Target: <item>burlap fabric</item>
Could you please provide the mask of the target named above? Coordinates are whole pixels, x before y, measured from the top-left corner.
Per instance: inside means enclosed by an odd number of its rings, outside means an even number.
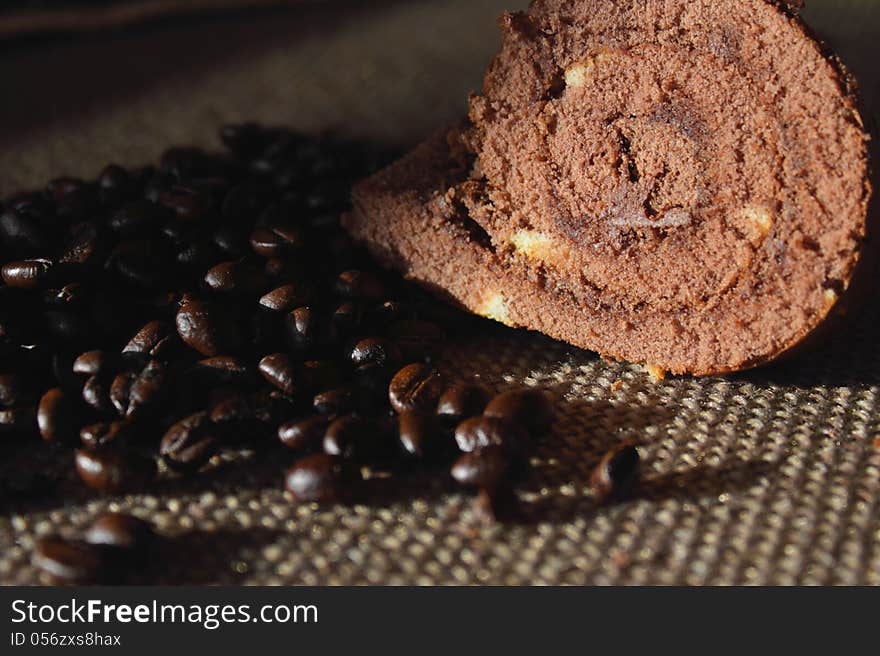
[[[172,541],[150,580],[167,583],[414,584],[639,584],[880,583],[880,353],[875,302],[845,335],[788,363],[725,378],[652,380],[638,367],[613,363],[542,337],[486,323],[455,338],[445,357],[445,370],[461,378],[477,374],[497,389],[520,383],[546,385],[557,393],[559,418],[519,491],[524,511],[517,521],[487,527],[476,520],[468,497],[434,478],[408,480],[392,495],[355,506],[322,509],[293,503],[280,489],[281,464],[249,453],[230,453],[211,470],[191,479],[163,480],[152,493],[108,498],[89,493],[72,477],[47,496],[6,499],[0,505],[0,582],[39,582],[29,560],[35,538],[48,533],[76,534],[107,507],[150,518]],[[183,142],[213,145],[218,124],[248,118],[309,129],[330,126],[377,139],[410,142],[458,115],[497,43],[493,17],[510,1],[438,0],[324,8],[150,29],[62,42],[27,43],[7,48],[0,64],[5,93],[1,104],[0,192],[40,183],[62,172],[92,176],[106,160],[137,164],[154,158],[166,144]],[[879,89],[871,70],[880,34],[880,15],[873,0],[811,0],[806,15],[858,73],[866,97],[875,107]],[[627,436],[639,441],[645,465],[645,481],[636,499],[617,506],[597,507],[587,488],[588,473],[606,447]],[[38,467],[70,469],[70,462],[34,446],[0,446],[3,476]]]

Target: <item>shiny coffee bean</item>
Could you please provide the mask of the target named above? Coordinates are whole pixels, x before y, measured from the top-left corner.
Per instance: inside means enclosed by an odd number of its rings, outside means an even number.
[[[80,441],[86,448],[97,448],[118,441],[122,442],[133,439],[137,434],[137,427],[131,422],[125,419],[107,422],[98,422],[84,426],[80,429],[79,434]]]
[[[363,322],[363,309],[360,304],[353,302],[344,302],[336,307],[331,315],[330,322],[332,332],[337,338],[353,336],[360,329]]]
[[[104,577],[105,558],[103,550],[96,546],[77,540],[68,540],[58,537],[49,537],[38,540],[33,556],[33,563],[38,569],[47,574],[52,582],[58,584],[93,584],[101,581]]]
[[[437,400],[444,390],[445,384],[442,376],[434,369],[427,365],[418,363],[408,365],[399,370],[390,381],[388,393],[391,405],[397,412],[412,411],[426,413],[433,412],[436,407]]]
[[[359,340],[355,345],[350,355],[351,362],[355,367],[364,365],[373,364],[393,366],[401,361],[401,356],[400,351],[392,341],[379,337],[370,337]]]
[[[357,406],[357,399],[353,388],[343,387],[341,388],[336,388],[321,392],[314,396],[313,401],[313,408],[318,414],[325,415],[341,415],[349,413],[355,410]]]
[[[390,452],[388,436],[382,433],[381,428],[376,422],[356,415],[346,415],[331,422],[325,433],[323,441],[323,449],[326,454],[359,460],[369,459],[386,455]]]
[[[167,190],[160,193],[158,197],[158,204],[173,212],[176,217],[183,221],[199,221],[209,208],[209,199],[191,187],[176,185]]]
[[[211,409],[210,418],[214,424],[230,426],[241,423],[250,424],[254,423],[275,426],[292,416],[297,408],[289,397],[278,391],[267,392],[260,391],[250,394],[237,394],[218,403]]]
[[[29,399],[29,395],[26,390],[22,377],[15,374],[0,374],[0,406],[11,406],[23,403]]]
[[[282,226],[275,226],[270,228],[260,227],[253,231],[249,239],[251,247],[255,253],[267,258],[274,258],[281,257],[304,247],[305,243],[304,233],[299,228]]]
[[[228,316],[218,307],[214,304],[194,299],[186,299],[177,313],[175,323],[180,338],[189,346],[205,356],[212,357],[238,348],[241,343],[241,337],[237,323]]]
[[[105,241],[102,228],[93,222],[88,221],[77,224],[70,229],[63,247],[58,257],[58,263],[64,265],[74,265],[83,266],[95,264],[105,248]]]
[[[640,476],[640,458],[638,450],[633,443],[627,442],[607,452],[592,472],[590,480],[591,489],[599,503],[608,500],[621,500],[630,497],[638,483]]]
[[[445,390],[438,401],[436,412],[439,419],[447,426],[454,426],[466,419],[481,414],[490,398],[490,392],[482,385],[474,384],[452,385]]]
[[[152,354],[162,342],[170,336],[174,334],[174,328],[164,321],[158,320],[154,320],[144,325],[129,341],[123,349],[123,353],[128,353],[132,352],[139,353]]]
[[[536,436],[547,432],[554,416],[553,406],[548,395],[540,389],[518,389],[502,393],[491,399],[483,413],[488,417],[494,417],[508,420],[512,423],[522,425],[531,435]]]
[[[345,459],[325,453],[320,453],[304,457],[297,461],[285,474],[285,487],[297,501],[306,502],[331,503],[346,500],[351,497],[358,480],[358,474]]]
[[[9,433],[13,434],[29,432],[33,431],[37,422],[37,409],[31,405],[27,405],[0,409],[0,433]]]
[[[109,394],[110,400],[117,412],[121,416],[126,416],[129,411],[131,387],[138,375],[133,372],[123,372],[114,377],[110,385]]]
[[[115,549],[136,550],[142,550],[150,547],[156,538],[152,526],[149,522],[128,514],[113,512],[107,512],[98,517],[89,527],[84,534],[84,538],[87,543]]]
[[[218,356],[197,361],[188,372],[189,376],[195,381],[204,385],[217,386],[221,385],[248,386],[256,384],[256,378],[254,370],[248,363],[241,359],[233,356]]]
[[[47,391],[40,400],[37,412],[37,422],[41,436],[46,442],[74,443],[77,436],[76,425],[79,418],[76,403],[60,388],[56,387]]]
[[[352,270],[343,272],[337,277],[334,288],[338,295],[348,299],[366,301],[383,301],[386,294],[385,287],[377,277],[365,271]]]
[[[142,236],[158,230],[162,223],[172,217],[167,209],[147,200],[135,200],[126,204],[110,217],[108,224],[113,231],[125,237]]]
[[[406,453],[417,458],[422,458],[437,455],[443,451],[439,433],[434,417],[426,414],[409,411],[398,414],[398,435],[401,446]]]
[[[521,454],[527,444],[528,436],[521,426],[500,418],[481,416],[468,419],[460,423],[455,430],[455,441],[462,452],[468,453],[491,445],[502,446],[511,454]]]
[[[74,360],[72,368],[73,372],[77,374],[92,376],[103,372],[110,363],[114,362],[114,358],[105,352],[100,350],[93,350],[81,354]]]
[[[129,402],[125,416],[135,418],[153,412],[161,403],[167,391],[167,383],[168,375],[165,365],[158,361],[152,360],[144,368],[131,382],[129,393]]]
[[[110,399],[110,381],[103,375],[93,375],[87,379],[82,389],[82,397],[86,404],[101,413],[106,414],[112,414],[114,410],[113,405]]]
[[[283,353],[276,353],[264,357],[260,362],[258,368],[263,377],[271,384],[284,393],[293,396],[299,389],[301,382],[297,380],[297,376],[292,362],[289,356]]]
[[[311,350],[327,337],[326,330],[322,330],[322,325],[317,312],[309,307],[298,307],[285,315],[284,322],[285,332],[288,342],[292,348],[301,351]]]
[[[204,281],[207,287],[217,292],[233,294],[257,294],[263,291],[267,284],[267,279],[262,270],[253,264],[240,260],[223,262],[212,267],[205,275]]]
[[[109,493],[116,493],[140,488],[153,479],[156,472],[155,462],[150,458],[114,445],[92,449],[81,449],[76,452],[75,459],[76,470],[80,478],[87,486],[98,491]]]
[[[334,388],[339,386],[341,381],[341,374],[340,369],[336,362],[331,360],[308,360],[303,362],[300,370],[305,387],[314,390],[325,390]]]
[[[488,445],[464,454],[452,465],[451,472],[452,478],[462,485],[487,489],[493,489],[500,485],[507,476],[509,468],[508,454],[504,446],[494,445]]]
[[[330,417],[318,415],[285,423],[278,427],[278,435],[280,442],[289,448],[303,451],[315,449],[321,447],[325,431],[331,421]]]
[[[2,279],[8,286],[24,289],[35,289],[45,284],[52,269],[52,261],[47,259],[31,259],[26,260],[10,262],[2,266]]]
[[[293,283],[283,285],[267,293],[259,299],[260,305],[270,310],[280,312],[288,312],[300,306],[306,305],[311,299],[313,295],[312,289],[307,285],[300,283]]]
[[[215,435],[216,429],[206,412],[200,412],[191,415],[179,421],[170,427],[161,440],[159,448],[159,452],[166,464],[173,469],[182,470],[196,470],[206,463],[217,451],[219,447],[219,443]]]

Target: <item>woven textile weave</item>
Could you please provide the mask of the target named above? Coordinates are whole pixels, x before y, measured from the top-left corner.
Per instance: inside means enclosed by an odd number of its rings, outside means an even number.
[[[76,535],[108,507],[148,518],[171,540],[161,568],[149,580],[158,583],[323,584],[829,584],[880,583],[880,304],[871,302],[848,332],[819,348],[772,367],[722,378],[653,380],[639,367],[611,362],[537,335],[480,322],[472,333],[454,336],[441,367],[455,378],[478,376],[496,390],[522,384],[546,386],[557,395],[558,420],[536,454],[531,473],[519,490],[524,512],[519,520],[486,527],[471,511],[471,498],[434,478],[411,478],[390,498],[353,506],[322,508],[293,504],[282,490],[280,464],[249,453],[228,453],[217,467],[192,478],[162,480],[152,493],[107,498],[87,491],[72,475],[69,455],[52,455],[41,445],[0,444],[0,479],[35,467],[65,471],[67,478],[49,496],[0,499],[0,583],[40,583],[30,559],[35,538],[52,533]],[[18,92],[0,107],[0,194],[39,184],[62,173],[92,177],[107,160],[133,165],[153,160],[166,145],[187,142],[214,147],[216,128],[226,122],[248,119],[312,129],[331,127],[382,141],[411,142],[460,115],[498,41],[493,19],[510,1],[439,0],[435,2],[377,2],[368,7],[320,7],[196,23],[154,26],[124,33],[8,46],[0,63],[4,87]],[[880,38],[880,10],[872,0],[810,0],[805,16],[858,74],[869,108],[880,100],[876,63]],[[609,445],[631,437],[641,446],[645,480],[636,498],[616,506],[596,506],[588,490],[589,471]]]

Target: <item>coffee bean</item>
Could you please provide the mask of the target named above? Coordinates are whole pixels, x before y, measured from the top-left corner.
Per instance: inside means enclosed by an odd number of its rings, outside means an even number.
[[[640,479],[640,458],[638,450],[632,442],[626,442],[606,453],[591,474],[590,483],[593,492],[597,500],[601,502],[608,500],[621,500],[630,497]]]
[[[394,300],[386,300],[384,302],[367,306],[364,311],[364,323],[372,329],[379,331],[383,331],[390,325],[403,319],[406,312],[406,308],[401,302]]]
[[[168,376],[165,366],[160,361],[152,360],[144,368],[131,382],[129,397],[129,403],[126,413],[127,417],[139,417],[154,411],[160,405],[167,390],[166,385]]]
[[[383,435],[379,425],[371,420],[355,415],[346,415],[331,422],[326,431],[323,441],[323,449],[326,454],[359,460],[370,459],[387,455],[390,453],[388,435]]]
[[[82,397],[85,402],[94,409],[103,414],[111,414],[114,410],[113,405],[110,399],[109,382],[104,375],[93,375],[87,379],[82,389]]]
[[[188,372],[195,383],[212,386],[224,385],[249,386],[256,383],[256,378],[254,370],[248,363],[241,359],[233,356],[218,356],[198,361]]]
[[[49,241],[44,230],[39,223],[22,211],[13,208],[0,212],[0,240],[20,253],[30,255],[39,252],[44,252],[48,245]]]
[[[393,377],[389,385],[389,399],[392,407],[399,412],[410,411],[416,411],[424,413],[432,412],[436,406],[437,401],[444,388],[444,381],[441,375],[434,369],[427,365],[418,363],[408,365],[399,370]]]
[[[547,432],[553,419],[553,406],[547,394],[541,390],[533,389],[519,389],[502,393],[494,397],[485,408],[484,413],[487,417],[495,417],[505,419],[513,423],[522,425],[531,435],[539,435]]]
[[[205,284],[214,291],[233,294],[257,294],[264,290],[267,284],[266,277],[258,267],[246,261],[237,260],[233,261],[222,262],[209,269],[204,278]]]
[[[297,461],[285,474],[285,487],[297,501],[306,502],[331,503],[345,500],[351,497],[358,480],[357,472],[342,458],[324,453],[320,453],[304,457]]]
[[[517,500],[513,491],[502,483],[494,488],[481,488],[474,499],[473,506],[473,511],[476,518],[486,524],[493,524],[498,521],[507,519],[515,516]]]
[[[173,328],[166,322],[159,320],[154,320],[144,325],[129,341],[123,349],[122,353],[128,353],[132,352],[148,354],[152,354],[162,343],[166,339],[174,334]]]
[[[108,224],[112,230],[126,237],[142,236],[158,230],[159,226],[171,216],[167,209],[147,200],[135,200],[126,204],[111,217]]]
[[[330,319],[331,328],[333,333],[336,337],[349,337],[359,330],[363,321],[363,309],[358,303],[350,302],[345,302],[337,306]]]
[[[233,425],[243,423],[269,424],[275,426],[292,416],[297,408],[290,398],[277,391],[268,392],[260,391],[255,393],[243,395],[238,394],[218,403],[211,409],[210,418],[213,423],[219,425]]]
[[[455,441],[462,452],[468,453],[491,445],[502,446],[511,454],[518,454],[522,452],[528,440],[528,436],[521,426],[500,418],[482,416],[468,419],[460,423],[455,430]]]
[[[297,307],[307,304],[311,299],[313,295],[312,289],[305,284],[297,283],[293,283],[283,285],[269,292],[260,298],[260,305],[270,310],[281,312],[288,312]]]
[[[15,374],[0,374],[0,406],[12,406],[30,400],[23,381],[21,377]]]
[[[277,353],[266,356],[259,363],[259,371],[267,381],[287,395],[294,395],[298,390],[298,385],[302,384],[297,379],[293,364],[289,356],[283,353]]]
[[[123,442],[133,439],[137,434],[137,426],[130,421],[125,419],[108,422],[99,422],[87,425],[82,427],[79,432],[79,437],[82,444],[88,448],[94,448],[103,446],[118,441]]]
[[[385,288],[381,281],[373,275],[364,271],[353,270],[340,273],[335,283],[335,290],[338,295],[348,299],[368,301],[383,301],[386,294]]]
[[[112,445],[92,449],[81,449],[76,452],[75,460],[76,470],[80,478],[87,486],[102,492],[115,493],[139,488],[152,480],[156,472],[154,461],[133,451]]]
[[[354,366],[359,366],[373,364],[393,366],[401,361],[401,356],[400,351],[394,343],[387,339],[375,337],[360,339],[355,345],[351,353],[350,358]]]
[[[461,455],[451,468],[451,476],[461,485],[486,489],[494,489],[504,480],[508,472],[509,466],[507,450],[502,446],[496,445],[487,445]]]
[[[454,426],[465,419],[482,413],[490,397],[488,390],[480,384],[463,384],[461,385],[454,385],[446,389],[440,397],[436,411],[438,417],[446,426]]]
[[[210,357],[219,355],[225,351],[234,350],[241,344],[241,336],[237,324],[233,321],[219,308],[211,303],[193,299],[186,299],[176,314],[176,325],[179,336],[189,346],[204,355]]]
[[[10,262],[2,266],[2,277],[4,282],[11,287],[26,289],[35,289],[46,283],[52,268],[52,260],[44,259],[31,259],[19,261]]]
[[[310,450],[321,446],[324,434],[332,418],[324,416],[314,416],[308,418],[295,420],[282,424],[277,431],[280,442],[291,449],[302,450]]]
[[[115,549],[140,550],[150,547],[156,537],[151,524],[146,521],[128,514],[113,512],[107,512],[98,517],[89,527],[83,536],[87,543]]]
[[[112,404],[120,416],[126,416],[129,411],[131,387],[137,376],[134,372],[123,372],[114,377],[109,390],[109,396]]]
[[[326,332],[321,330],[321,322],[317,313],[311,307],[300,307],[293,310],[285,316],[284,321],[285,331],[288,342],[293,349],[304,351],[312,349],[328,336]]]
[[[0,433],[9,433],[13,434],[29,432],[33,431],[37,423],[37,410],[34,406],[28,405],[9,408],[0,409]]]
[[[102,350],[94,350],[83,353],[76,358],[73,363],[72,369],[74,373],[91,376],[102,373],[112,360],[114,359]]]
[[[323,415],[340,415],[349,413],[355,410],[358,404],[354,389],[347,387],[328,390],[315,395],[313,399],[313,407],[316,412]]]
[[[33,562],[36,567],[48,575],[52,582],[58,584],[93,584],[101,580],[105,563],[104,552],[99,548],[82,541],[68,540],[58,537],[41,538],[37,543],[33,557]]]
[[[274,226],[270,228],[260,227],[253,231],[249,239],[251,247],[255,253],[267,258],[282,257],[306,246],[304,234],[299,228],[283,226]]]
[[[404,451],[413,457],[422,458],[437,455],[442,452],[439,432],[434,420],[430,415],[409,411],[398,414],[398,434],[400,443]]]
[[[206,412],[200,412],[191,415],[179,421],[170,427],[161,440],[159,452],[168,466],[174,469],[183,470],[196,470],[206,463],[219,448],[219,443],[215,435],[215,428]]]
[[[209,199],[193,188],[181,185],[175,185],[168,190],[160,193],[158,199],[160,205],[173,212],[178,219],[185,221],[199,221],[209,208]]]
[[[37,422],[41,436],[46,442],[73,443],[76,439],[76,426],[78,415],[76,405],[61,388],[56,387],[47,391],[40,400],[37,412]]]

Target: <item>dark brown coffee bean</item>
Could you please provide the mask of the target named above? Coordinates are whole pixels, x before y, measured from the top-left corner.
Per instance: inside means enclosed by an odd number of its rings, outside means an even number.
[[[327,360],[308,360],[302,363],[301,372],[305,386],[313,390],[325,390],[337,387],[341,381],[341,373],[339,367],[335,361]]]
[[[397,412],[412,411],[427,413],[435,411],[437,401],[445,386],[443,378],[438,372],[428,365],[418,363],[408,365],[399,370],[392,378],[389,385],[389,399],[392,406]]]
[[[312,349],[328,336],[326,330],[321,331],[321,322],[317,313],[311,307],[300,307],[293,310],[285,316],[284,323],[286,336],[291,347],[301,351]]]
[[[15,374],[0,374],[0,406],[10,406],[17,405],[26,401],[30,400],[30,396],[26,391],[24,383],[21,377]]]
[[[172,216],[168,210],[148,200],[135,200],[126,204],[111,217],[108,224],[112,230],[126,237],[141,236],[157,230],[161,224]]]
[[[2,277],[4,282],[11,287],[26,289],[36,289],[45,283],[52,268],[52,261],[45,259],[32,259],[19,261],[10,262],[2,266]]]
[[[239,347],[241,339],[237,323],[230,318],[219,308],[213,304],[193,299],[186,299],[176,315],[176,325],[179,336],[188,345],[205,356],[212,357]]]
[[[324,434],[331,420],[328,416],[314,416],[308,418],[295,420],[282,424],[277,431],[280,442],[291,449],[302,450],[309,450],[321,447]]]
[[[134,372],[123,372],[114,377],[111,383],[109,393],[111,402],[120,416],[126,416],[128,412],[130,404],[130,395],[132,385],[137,376]]]
[[[37,412],[37,421],[40,433],[43,439],[48,442],[71,443],[75,442],[77,433],[76,428],[79,413],[77,411],[76,405],[61,388],[56,387],[47,391],[40,400]]]
[[[388,329],[388,337],[396,343],[404,358],[419,360],[431,357],[439,351],[446,339],[445,331],[437,325],[426,321],[410,319],[398,321],[391,324]]]
[[[406,312],[406,308],[401,302],[394,300],[387,300],[381,303],[369,305],[364,312],[364,323],[372,329],[382,331],[393,323],[403,319]]]
[[[440,433],[433,417],[426,414],[409,411],[398,414],[398,434],[400,443],[404,451],[413,457],[422,458],[437,455],[442,452],[440,439]]]
[[[210,204],[208,198],[191,187],[177,185],[168,190],[160,193],[158,199],[160,205],[172,211],[178,219],[185,221],[198,221],[208,209]]]
[[[480,416],[468,419],[460,423],[455,430],[455,441],[462,452],[468,453],[491,445],[504,446],[510,454],[517,454],[522,452],[529,437],[520,425],[495,417]]]
[[[67,240],[58,257],[59,264],[66,265],[78,265],[83,266],[95,264],[105,248],[105,241],[103,237],[102,230],[96,223],[89,221],[75,225],[70,229]]]
[[[253,264],[240,260],[220,263],[209,269],[204,278],[205,284],[214,291],[233,294],[257,294],[263,291],[267,285],[267,279],[262,270]]]
[[[502,521],[515,516],[517,501],[515,494],[510,488],[503,484],[491,489],[481,488],[474,499],[472,507],[476,518],[483,523],[491,525],[498,521]]]
[[[352,336],[359,330],[363,322],[363,309],[360,304],[352,302],[345,302],[336,307],[330,319],[331,330],[333,335],[338,338]]]
[[[233,356],[218,356],[213,358],[209,358],[198,361],[188,372],[194,380],[203,384],[215,386],[222,385],[250,386],[256,382],[256,377],[253,369],[248,363],[241,359]]]
[[[129,353],[133,352],[138,353],[151,354],[165,339],[174,334],[174,329],[166,322],[159,320],[155,320],[144,325],[129,341],[123,349],[123,353]]]
[[[109,382],[104,375],[94,375],[87,379],[82,389],[82,398],[87,404],[99,412],[106,414],[111,414],[114,410],[113,405],[110,399],[109,386]]]
[[[607,500],[621,500],[630,497],[640,479],[640,458],[638,450],[632,442],[627,442],[606,453],[593,471],[589,483],[596,498],[600,503]]]
[[[490,397],[489,391],[481,385],[475,384],[452,385],[444,391],[439,400],[436,411],[437,416],[445,425],[452,426],[456,425],[465,419],[482,413]]]
[[[332,503],[346,500],[351,497],[358,482],[357,472],[342,458],[324,453],[304,457],[297,461],[285,474],[285,487],[297,501],[304,502]]]
[[[114,359],[104,351],[96,350],[83,353],[76,358],[73,363],[72,369],[74,373],[91,376],[101,373]]]
[[[293,364],[289,356],[283,353],[276,353],[267,356],[262,359],[259,364],[259,370],[265,379],[278,389],[284,393],[293,396],[298,390],[301,385],[301,381],[298,381]]]
[[[451,476],[461,485],[486,489],[493,489],[503,482],[509,470],[508,454],[504,447],[497,445],[488,445],[462,455],[453,465],[451,469]]]
[[[179,421],[170,427],[161,440],[159,452],[168,466],[174,469],[183,470],[196,470],[206,463],[217,451],[219,447],[219,443],[215,435],[215,428],[206,412],[200,412],[191,415]]]
[[[326,431],[323,441],[323,451],[328,454],[356,460],[362,460],[385,456],[390,452],[388,435],[383,433],[380,426],[374,421],[355,415],[346,415],[331,422]]]
[[[355,366],[359,366],[373,364],[393,366],[401,361],[401,356],[400,352],[396,345],[389,340],[378,337],[372,337],[359,340],[355,345],[350,355],[351,362]]]
[[[0,433],[11,433],[15,434],[19,433],[32,432],[37,424],[37,408],[31,405],[0,409]]]
[[[75,461],[77,472],[80,478],[87,486],[102,492],[113,493],[140,488],[152,480],[156,472],[155,462],[151,459],[129,450],[112,445],[95,449],[81,449],[76,452]]]
[[[233,425],[241,423],[255,423],[275,426],[291,417],[297,408],[293,401],[281,392],[273,390],[272,392],[261,391],[243,395],[239,394],[218,403],[211,409],[210,418],[213,423],[219,425]]]
[[[80,441],[88,448],[95,448],[107,445],[113,442],[120,441],[122,442],[133,439],[137,434],[137,427],[131,422],[127,420],[117,420],[109,422],[99,422],[87,425],[81,428],[79,432]]]
[[[86,542],[93,545],[99,545],[116,549],[135,550],[142,550],[150,547],[156,537],[151,524],[146,521],[128,514],[113,512],[107,512],[98,517],[88,528],[84,536]]]
[[[250,237],[250,244],[255,253],[267,258],[274,258],[286,255],[305,246],[305,240],[303,232],[296,227],[276,226],[271,228],[260,227],[253,231]]]
[[[356,396],[353,390],[347,387],[331,389],[320,393],[314,396],[313,401],[313,407],[316,412],[323,415],[340,415],[349,413],[355,410],[357,406]]]
[[[166,384],[168,376],[165,365],[158,361],[152,359],[132,381],[130,386],[129,403],[126,413],[126,417],[138,417],[154,411],[161,403],[167,391]]]
[[[505,419],[512,423],[521,424],[533,437],[547,432],[554,416],[553,407],[548,395],[540,389],[519,389],[505,392],[494,397],[485,408],[484,413],[487,417],[495,417]]]
[[[37,543],[33,557],[33,562],[36,567],[48,575],[52,582],[58,584],[93,584],[102,580],[105,562],[104,553],[101,549],[88,543],[75,540],[68,540],[58,537],[41,538]]]
[[[383,301],[386,293],[385,288],[381,281],[373,275],[367,272],[355,270],[340,273],[335,283],[335,290],[338,295],[349,299],[367,301]]]
[[[311,299],[313,295],[311,288],[304,284],[298,283],[290,283],[277,288],[269,292],[260,298],[260,305],[270,310],[281,312],[288,312],[300,306],[306,305]]]

